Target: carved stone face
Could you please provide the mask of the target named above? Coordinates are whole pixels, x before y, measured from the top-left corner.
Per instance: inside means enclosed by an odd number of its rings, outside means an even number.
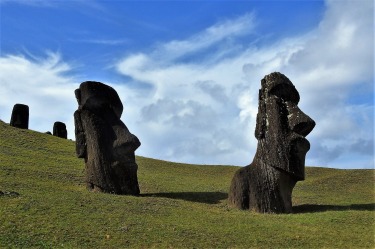
[[[126,194],[139,195],[139,190],[137,175],[137,167],[134,151],[140,146],[140,142],[136,136],[131,133],[126,126],[120,119],[123,110],[123,106],[117,93],[113,88],[102,83],[90,81],[91,82],[83,82],[75,92],[76,97],[79,105],[78,110],[74,113],[76,141],[76,147],[77,157],[85,159],[86,171],[86,182],[89,190],[121,194]]]
[[[262,159],[264,163],[287,172],[296,180],[304,180],[304,173],[305,157],[307,152],[310,148],[310,142],[305,138],[315,126],[315,122],[298,108],[299,94],[290,80],[282,74],[278,73],[273,73],[266,76],[262,81],[262,87],[259,92],[259,107],[257,119],[257,125],[255,135],[258,140],[258,149],[257,153]]]

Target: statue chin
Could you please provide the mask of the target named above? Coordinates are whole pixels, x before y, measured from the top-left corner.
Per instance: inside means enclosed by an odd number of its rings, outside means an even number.
[[[306,154],[310,149],[310,142],[305,138],[301,136],[301,137],[294,138],[290,143],[291,145],[291,152],[301,154]]]

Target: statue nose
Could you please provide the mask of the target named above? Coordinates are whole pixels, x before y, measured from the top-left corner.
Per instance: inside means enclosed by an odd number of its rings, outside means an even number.
[[[289,115],[288,114],[289,125],[290,129],[298,134],[303,136],[305,137],[312,131],[315,126],[315,121],[312,119],[298,108],[297,106],[292,106],[294,107],[288,107]]]

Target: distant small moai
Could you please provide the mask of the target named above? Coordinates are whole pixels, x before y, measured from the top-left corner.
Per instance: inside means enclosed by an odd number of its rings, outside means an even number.
[[[21,104],[15,104],[11,115],[10,126],[11,126],[23,129],[28,129],[29,123],[29,108],[27,105]]]
[[[62,138],[67,139],[67,134],[66,125],[62,122],[57,121],[57,122],[54,123],[53,130],[53,136],[56,136]]]
[[[305,179],[305,158],[306,154],[310,148],[310,144],[305,137],[311,132],[315,125],[315,122],[298,108],[300,97],[298,92],[293,84],[285,75],[276,72],[265,76],[261,81],[261,88],[259,91],[259,102],[255,134],[258,141],[257,150],[252,163],[249,165],[238,170],[233,177],[229,193],[229,204],[240,209],[248,209],[263,213],[288,213],[292,212],[292,191],[297,181],[301,181]]]
[[[99,82],[88,81],[82,83],[75,93],[78,103],[78,110],[74,113],[76,144],[76,151],[78,158],[85,158],[87,188],[91,191],[128,195],[139,195],[140,192],[138,183],[137,172],[138,167],[135,160],[135,150],[140,146],[140,142],[136,136],[132,134],[120,119],[123,111],[123,106],[117,92],[111,87]]]

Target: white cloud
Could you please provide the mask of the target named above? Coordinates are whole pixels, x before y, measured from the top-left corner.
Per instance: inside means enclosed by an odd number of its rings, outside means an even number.
[[[252,13],[248,13],[233,20],[226,20],[218,23],[193,36],[188,39],[184,40],[174,40],[160,46],[159,50],[154,51],[157,55],[166,59],[173,59],[203,50],[219,42],[233,38],[239,36],[243,36],[252,32],[254,28],[254,16]]]
[[[293,55],[290,60],[289,65],[285,65],[283,69],[286,73],[292,76],[292,81],[304,83],[300,89],[305,108],[318,123],[311,135],[312,147],[311,156],[321,158],[319,162],[331,166],[340,167],[348,161],[348,157],[357,158],[359,163],[367,163],[363,165],[353,165],[349,167],[373,167],[373,150],[367,149],[374,144],[373,133],[373,101],[368,101],[364,104],[356,94],[355,89],[360,88],[366,89],[369,93],[373,93],[374,67],[373,60],[374,50],[373,1],[367,1],[328,1],[325,16],[315,34],[315,38],[307,41],[303,49]],[[358,146],[358,140],[369,146]]]
[[[4,122],[9,122],[12,110],[14,104],[19,103],[28,105],[30,109],[30,115],[29,128],[43,132],[52,131],[54,121],[61,121],[67,124],[68,132],[70,138],[75,137],[73,133],[74,129],[72,122],[72,114],[76,105],[75,101],[74,90],[77,86],[77,81],[66,74],[73,69],[69,64],[62,62],[59,54],[48,52],[44,58],[30,58],[20,55],[8,55],[0,57],[0,82],[1,86],[0,91],[0,117]]]
[[[133,84],[103,82],[111,85],[117,90],[124,105],[124,113],[122,119],[132,133],[140,138],[142,145],[136,152],[140,155],[168,160],[191,163],[244,165],[250,163],[255,152],[257,142],[254,136],[255,120],[258,108],[258,91],[262,77],[274,71],[279,71],[287,75],[296,86],[301,96],[300,107],[317,122],[317,126],[308,137],[312,145],[307,161],[308,165],[357,168],[373,166],[373,102],[359,100],[355,89],[363,89],[373,93],[373,56],[374,52],[373,1],[368,1],[327,1],[325,15],[316,29],[299,36],[285,38],[266,45],[256,42],[251,44],[242,42],[242,38],[253,34],[256,29],[254,13],[230,20],[225,20],[185,39],[156,44],[151,51],[143,51],[126,56],[115,65],[116,71],[130,78]],[[45,58],[28,58],[17,55],[0,56],[0,118],[8,122],[13,104],[24,103],[30,105],[30,128],[44,132],[52,129],[53,122],[58,120],[67,123],[69,138],[74,138],[73,113],[77,108],[74,91],[82,80],[68,76],[73,66],[63,61],[58,53],[49,53]]]
[[[117,65],[117,70],[121,73],[131,77],[134,81],[145,82],[152,86],[148,94],[128,102],[130,109],[139,109],[141,110],[128,120],[136,121],[134,133],[139,136],[143,144],[139,150],[142,155],[177,161],[212,164],[217,163],[238,164],[239,160],[246,163],[250,162],[248,154],[255,143],[248,144],[246,140],[251,137],[253,132],[248,132],[248,122],[242,122],[238,115],[241,111],[237,104],[237,98],[242,95],[247,81],[243,77],[243,66],[247,60],[245,55],[241,56],[233,55],[233,49],[228,47],[220,51],[221,56],[199,56],[200,64],[195,60],[185,61],[186,56],[194,54],[204,54],[213,47],[219,46],[230,38],[239,37],[252,33],[254,28],[253,14],[247,14],[236,19],[223,21],[185,40],[167,42],[166,44],[159,44],[155,50],[148,54],[142,53],[130,55],[122,60]],[[131,98],[132,93],[126,90],[123,99]]]
[[[228,46],[221,46],[220,51],[211,49],[220,46],[229,35],[235,38],[230,41],[236,46],[236,38],[252,33],[255,28],[253,14],[215,25],[185,40],[173,41],[158,45],[154,50],[148,53],[140,53],[127,56],[117,64],[117,70],[136,81],[149,83],[152,87],[148,94],[132,100],[129,107],[142,110],[129,119],[137,121],[137,130],[146,145],[139,150],[143,155],[171,160],[195,163],[228,164],[244,165],[250,162],[255,151],[256,141],[254,134],[258,92],[261,77],[274,71],[280,71],[286,74],[295,84],[301,95],[301,108],[317,121],[317,126],[309,136],[312,143],[312,149],[308,155],[308,164],[323,166],[339,167],[344,161],[344,156],[349,154],[361,162],[371,162],[371,146],[373,142],[373,122],[372,117],[372,102],[360,105],[347,103],[358,97],[351,95],[351,90],[359,86],[371,87],[373,80],[373,23],[373,3],[364,0],[362,5],[352,1],[328,1],[324,17],[317,28],[309,33],[296,37],[288,37],[268,45],[240,44],[239,49],[233,50]],[[190,54],[199,52],[202,56],[194,60],[184,60]],[[372,162],[358,167],[373,167]],[[125,99],[130,98],[130,94],[123,95]],[[151,133],[145,131],[152,126]]]
[[[68,39],[68,41],[79,43],[97,44],[102,45],[107,45],[109,46],[122,45],[130,42],[129,41],[128,39],[106,39],[93,38],[89,39]]]

